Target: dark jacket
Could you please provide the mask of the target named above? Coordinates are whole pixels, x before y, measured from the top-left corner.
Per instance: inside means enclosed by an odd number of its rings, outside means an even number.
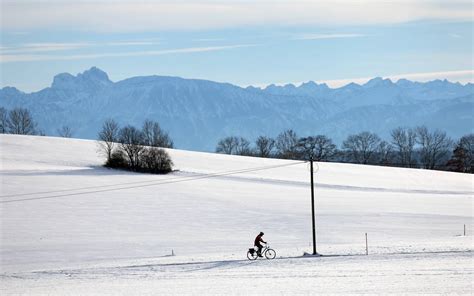
[[[264,240],[263,242],[262,235],[258,235],[255,239],[254,244],[256,246],[260,246],[260,242],[266,243]]]

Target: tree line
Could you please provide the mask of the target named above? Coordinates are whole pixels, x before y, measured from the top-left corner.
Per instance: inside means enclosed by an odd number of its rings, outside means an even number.
[[[431,131],[425,125],[414,128],[397,127],[391,131],[389,141],[383,140],[376,134],[367,131],[350,135],[343,141],[340,149],[329,137],[322,135],[300,137],[291,129],[283,131],[276,137],[260,136],[252,143],[244,137],[231,136],[220,139],[217,144],[216,149],[217,153],[263,157],[268,158],[276,158],[306,160],[312,159],[316,161],[335,162],[341,162],[376,165],[445,170],[468,173],[474,173],[474,134],[467,134],[455,142],[443,131],[437,130]]]
[[[141,129],[139,129],[131,125],[120,127],[118,123],[112,119],[108,119],[103,123],[102,128],[98,134],[98,141],[99,151],[106,157],[105,167],[124,169],[132,171],[160,174],[171,172],[173,163],[168,153],[163,148],[173,148],[173,142],[167,132],[162,129],[157,121],[145,120]]]

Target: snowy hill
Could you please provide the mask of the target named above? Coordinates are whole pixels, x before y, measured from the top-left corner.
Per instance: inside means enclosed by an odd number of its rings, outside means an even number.
[[[190,150],[213,151],[219,138],[231,135],[243,136],[253,141],[259,135],[275,136],[283,130],[291,128],[301,135],[326,134],[339,143],[350,134],[368,130],[387,138],[391,129],[400,126],[412,127],[424,124],[431,128],[443,128],[451,137],[458,137],[473,131],[474,88],[472,84],[463,85],[441,80],[423,83],[400,80],[395,83],[387,79],[375,78],[363,85],[352,84],[336,89],[312,82],[305,83],[298,87],[291,84],[280,86],[271,85],[263,89],[253,87],[243,88],[226,83],[161,76],[135,77],[116,82],[110,81],[106,73],[95,67],[75,76],[65,73],[55,76],[51,87],[28,95],[12,87],[0,89],[0,105],[9,109],[19,106],[29,108],[47,135],[56,135],[56,130],[64,125],[71,127],[75,138],[95,139],[102,123],[107,118],[115,118],[119,123],[140,126],[146,118],[158,121],[169,131],[177,147]]]
[[[169,150],[177,171],[165,176],[130,173],[102,168],[95,141],[58,138],[0,135],[0,207],[1,237],[0,246],[2,295],[19,294],[171,294],[344,293],[421,293],[468,294],[472,292],[472,221],[473,175],[446,172],[319,162],[315,176],[318,252],[326,256],[318,258],[301,257],[304,251],[311,251],[311,219],[308,164],[294,161],[233,156],[176,150]],[[253,262],[246,260],[245,254],[259,230],[265,232],[265,238],[277,252],[278,258],[273,261],[260,260]],[[357,256],[365,253],[365,232],[369,235],[370,256]],[[468,236],[462,236],[464,223],[467,227]]]

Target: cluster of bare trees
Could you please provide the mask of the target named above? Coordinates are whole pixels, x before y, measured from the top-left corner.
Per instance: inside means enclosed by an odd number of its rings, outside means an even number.
[[[33,118],[28,109],[22,108],[15,108],[9,111],[1,106],[0,109],[0,133],[5,134],[34,135],[41,134],[37,127],[37,125]]]
[[[113,119],[109,119],[104,122],[98,136],[98,140],[99,150],[106,158],[105,166],[115,168],[128,169],[128,170],[161,174],[171,172],[173,163],[167,152],[163,148],[173,148],[173,142],[167,132],[161,129],[160,125],[156,122],[149,120],[145,121],[141,130],[133,126],[129,125],[120,128],[119,124]]]
[[[299,138],[293,130],[285,130],[275,138],[261,136],[256,139],[253,146],[247,139],[240,137],[228,137],[220,140],[217,145],[216,152],[230,154],[291,159],[307,159],[312,158],[318,161],[328,161],[417,168],[448,170],[473,173],[474,134],[463,136],[456,144],[445,132],[438,130],[430,131],[427,127],[421,126],[414,128],[406,128],[400,127],[391,131],[389,141],[384,140],[374,133],[366,132],[350,135],[343,141],[339,150],[331,139],[324,135],[319,135]]]
[[[427,169],[445,169],[454,144],[453,140],[444,132],[439,130],[431,131],[424,126],[413,128],[397,128],[391,131],[391,141],[387,142],[379,138],[376,134],[367,132],[349,136],[343,143],[343,151],[349,154],[346,161],[367,164],[373,164],[392,165],[406,167],[419,167]]]
[[[253,146],[246,138],[238,137],[227,137],[220,140],[217,145],[216,152],[229,154],[253,156],[269,158],[302,159],[307,159],[312,158],[319,161],[329,161],[336,153],[336,145],[327,137],[323,135],[304,137],[300,138],[293,130],[289,129],[281,133],[275,138],[264,136],[259,136],[255,141]]]

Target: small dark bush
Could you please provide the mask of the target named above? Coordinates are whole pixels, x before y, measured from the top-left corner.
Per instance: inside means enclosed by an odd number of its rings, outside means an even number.
[[[140,170],[146,172],[158,174],[165,174],[171,172],[173,163],[170,157],[167,152],[163,149],[154,147],[144,149],[146,150],[141,154],[140,159],[140,163],[141,165]]]
[[[110,158],[111,159],[108,159],[105,165],[106,167],[115,168],[128,168],[129,166],[128,162],[127,162],[125,154],[120,150],[114,150],[111,155]]]

